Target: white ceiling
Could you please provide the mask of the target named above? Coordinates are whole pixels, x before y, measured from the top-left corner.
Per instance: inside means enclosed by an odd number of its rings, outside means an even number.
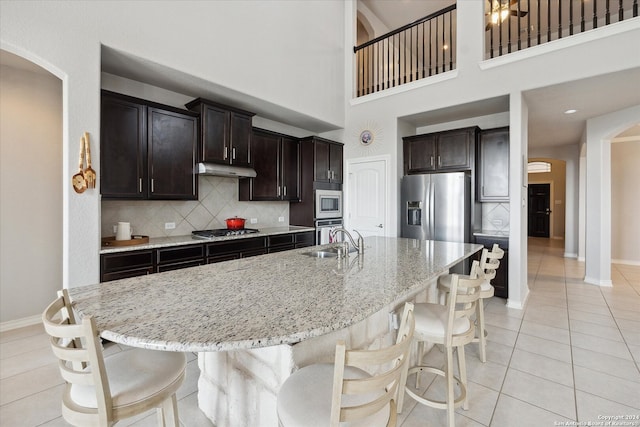
[[[587,119],[640,104],[640,89],[629,82],[640,82],[640,68],[532,90],[525,93],[529,109],[529,147],[575,144],[580,141]],[[177,70],[169,69],[142,59],[125,56],[106,47],[103,52],[103,71],[140,81],[187,95],[207,97],[214,100],[254,111],[264,117],[316,132],[332,130],[332,125],[287,109],[253,98],[239,98],[237,94],[227,93],[215,84],[196,79]],[[452,4],[452,0],[361,0],[391,28],[395,28],[434,12]],[[508,97],[500,97],[407,117],[417,127],[460,120],[508,110]],[[34,72],[46,72],[40,67],[0,49],[0,63]],[[621,137],[640,137],[640,117],[639,124],[624,132]],[[569,108],[577,109],[577,113],[570,115],[562,113]]]

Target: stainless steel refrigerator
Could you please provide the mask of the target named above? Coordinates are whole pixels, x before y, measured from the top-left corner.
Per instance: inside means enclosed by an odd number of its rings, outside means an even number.
[[[421,240],[431,240],[461,242],[471,242],[471,180],[469,175],[464,172],[411,175],[403,176],[401,184],[401,237],[413,238]]]

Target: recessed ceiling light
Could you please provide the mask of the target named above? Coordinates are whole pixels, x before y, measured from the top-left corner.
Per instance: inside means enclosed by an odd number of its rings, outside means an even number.
[[[575,109],[569,109],[565,111],[564,110],[564,114],[573,114],[577,112],[577,110]]]

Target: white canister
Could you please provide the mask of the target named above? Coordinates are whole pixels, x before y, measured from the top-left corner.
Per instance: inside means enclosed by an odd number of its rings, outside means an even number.
[[[116,240],[130,240],[132,231],[131,232],[131,227],[129,222],[119,222],[117,226],[116,236]]]

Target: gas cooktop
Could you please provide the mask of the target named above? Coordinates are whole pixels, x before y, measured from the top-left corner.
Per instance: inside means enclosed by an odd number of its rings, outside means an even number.
[[[257,229],[244,228],[235,230],[227,229],[220,229],[202,230],[198,230],[192,231],[192,237],[198,239],[211,239],[215,237],[233,236],[256,233],[260,231]]]

